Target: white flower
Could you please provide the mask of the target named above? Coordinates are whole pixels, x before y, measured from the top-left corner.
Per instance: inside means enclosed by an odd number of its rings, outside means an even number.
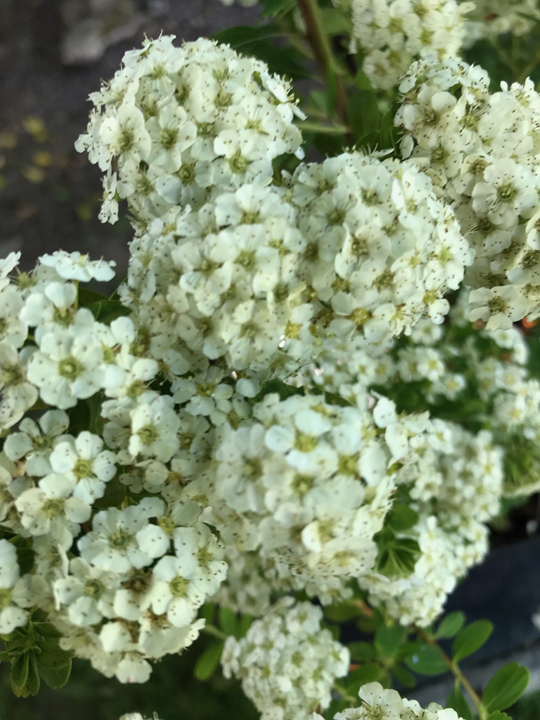
[[[49,457],[55,444],[61,440],[63,435],[69,427],[69,416],[62,410],[51,410],[44,413],[37,423],[30,418],[26,418],[19,424],[19,432],[12,433],[6,438],[4,450],[8,458],[13,461],[25,458],[25,470],[28,475],[42,477],[52,472]]]
[[[0,634],[8,635],[16,628],[26,625],[29,614],[25,608],[32,606],[35,600],[32,596],[31,576],[27,575],[20,578],[20,573],[15,546],[5,539],[0,539]]]
[[[56,272],[61,277],[67,280],[74,280],[84,282],[88,282],[92,280],[96,280],[100,282],[106,282],[110,280],[114,277],[114,270],[115,262],[102,260],[96,261],[91,261],[88,255],[82,255],[78,252],[68,253],[64,251],[58,251],[50,255],[45,255],[40,257],[40,263],[45,266],[54,268]]]
[[[87,521],[91,514],[91,507],[81,499],[73,496],[76,482],[62,474],[50,474],[40,480],[37,488],[27,490],[18,497],[15,504],[20,513],[23,526],[33,535],[42,535],[48,533],[53,526],[64,525],[75,535],[81,530],[79,524]]]
[[[154,457],[163,462],[169,461],[180,445],[177,433],[180,426],[180,420],[172,408],[172,399],[166,396],[161,396],[154,399],[150,404],[142,403],[131,411],[131,436],[129,442],[129,451],[133,457],[140,455],[144,457]]]
[[[27,381],[27,364],[32,351],[28,348],[24,348],[19,354],[14,346],[6,341],[1,341],[0,346],[0,389],[2,393],[0,400],[0,428],[9,428],[20,420],[26,411],[32,407],[38,398],[38,391],[32,383]]]
[[[39,387],[41,396],[44,401],[61,409],[65,409],[75,406],[78,400],[88,398],[101,388],[103,379],[103,349],[93,336],[84,334],[75,336],[66,330],[47,334],[42,338],[39,350],[33,354],[28,367],[29,380]]]
[[[89,626],[100,622],[104,616],[111,617],[113,613],[114,592],[120,587],[120,577],[116,574],[92,567],[82,558],[75,557],[70,562],[69,573],[67,577],[56,580],[53,586],[54,596],[58,607],[66,605],[70,621],[79,626]]]
[[[522,319],[527,312],[528,306],[526,301],[512,285],[489,289],[485,288],[471,291],[469,298],[471,309],[469,313],[469,320],[474,321],[479,319],[487,322],[486,326],[488,330],[507,329],[511,327],[512,323]]]
[[[82,431],[76,439],[57,443],[49,459],[53,472],[63,474],[77,483],[72,496],[80,498],[90,505],[98,498],[103,497],[105,490],[105,483],[112,479],[116,473],[115,456],[113,452],[103,449],[103,442],[101,438],[86,431]]]

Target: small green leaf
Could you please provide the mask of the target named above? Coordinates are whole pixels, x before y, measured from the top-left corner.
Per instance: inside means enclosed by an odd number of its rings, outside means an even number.
[[[28,658],[28,665],[27,678],[25,683],[23,686],[19,686],[14,683],[12,674],[10,676],[11,686],[16,697],[26,698],[31,695],[33,696],[38,693],[40,686],[40,680],[38,672],[34,652],[30,652],[26,654]]]
[[[350,18],[338,9],[334,8],[320,8],[320,13],[323,23],[325,31],[329,36],[340,35],[351,35],[352,23]]]
[[[337,622],[346,622],[361,615],[361,610],[352,604],[344,603],[340,604],[336,604],[324,607],[324,615],[330,620]]]
[[[400,626],[396,625],[389,627],[383,625],[376,631],[375,635],[374,644],[380,658],[394,658],[397,654],[400,645],[406,637],[406,630]]]
[[[512,720],[512,718],[505,713],[503,712],[497,711],[492,713],[488,716],[487,720]]]
[[[354,83],[359,90],[367,90],[372,91],[374,90],[373,86],[371,82],[363,70],[359,69],[354,79]]]
[[[96,303],[100,303],[109,299],[104,295],[98,292],[88,289],[88,288],[79,286],[78,293],[78,301],[79,307],[89,307]]]
[[[223,606],[219,608],[219,625],[222,631],[227,635],[236,635],[237,618],[233,610],[227,607]]]
[[[250,615],[243,615],[240,620],[238,626],[236,635],[237,639],[244,638],[250,628],[254,618]]]
[[[457,611],[446,616],[440,623],[434,636],[436,638],[450,638],[455,636],[462,628],[465,622],[465,613]]]
[[[382,117],[380,129],[380,136],[378,145],[378,149],[394,149],[395,145],[394,128],[393,119],[395,113],[389,112]]]
[[[194,669],[194,674],[197,679],[202,680],[207,680],[213,674],[219,663],[224,646],[223,642],[209,646],[198,659]]]
[[[470,624],[459,632],[452,645],[452,653],[453,659],[457,662],[474,653],[488,640],[493,630],[493,624],[486,620],[480,620]]]
[[[410,670],[423,675],[437,675],[446,672],[448,669],[443,657],[442,651],[437,647],[425,644],[421,646],[416,652],[405,659],[405,663]]]
[[[530,674],[528,669],[520,665],[516,662],[511,662],[499,669],[488,683],[482,696],[482,701],[487,710],[492,711],[500,711],[506,709],[516,702],[525,690],[529,682]]]
[[[348,646],[352,661],[366,662],[365,661],[375,660],[377,655],[375,648],[372,644],[365,642],[352,642]]]
[[[416,540],[409,538],[395,538],[385,539],[384,543],[381,548],[376,563],[376,570],[382,574],[392,578],[407,577],[413,572],[417,560],[421,554],[420,548]]]
[[[367,663],[351,673],[347,678],[347,682],[345,687],[347,694],[356,696],[361,686],[367,683],[380,680],[381,670],[380,666],[374,663]]]
[[[29,671],[29,661],[30,653],[26,652],[17,656],[11,661],[10,678],[12,685],[18,688],[23,689],[27,682]]]
[[[376,95],[372,91],[366,90],[360,90],[351,96],[347,108],[347,116],[356,140],[359,141],[363,138],[371,133],[378,133],[380,125],[380,113],[378,107]]]
[[[399,683],[405,687],[410,688],[415,687],[416,683],[416,680],[413,674],[408,671],[407,669],[400,665],[392,666],[391,671],[394,676]]]
[[[72,662],[70,657],[66,662],[61,662],[59,658],[54,662],[48,657],[46,663],[41,662],[45,652],[37,658],[37,668],[41,677],[50,688],[57,689],[65,686],[69,679],[71,672]]]
[[[455,710],[460,718],[464,720],[474,720],[474,715],[468,703],[461,690],[459,683],[456,684],[446,703],[446,708],[450,708]]]
[[[393,508],[387,519],[387,523],[391,528],[397,532],[403,532],[415,526],[419,519],[418,513],[412,508],[402,503],[396,503]]]

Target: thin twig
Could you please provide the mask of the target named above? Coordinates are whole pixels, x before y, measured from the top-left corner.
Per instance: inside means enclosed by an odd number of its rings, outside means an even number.
[[[457,663],[448,656],[442,649],[435,639],[431,637],[420,628],[415,625],[414,629],[417,634],[425,642],[434,647],[438,648],[446,665],[450,671],[459,682],[466,690],[471,698],[477,710],[479,716],[479,720],[487,720],[487,711],[481,699],[459,667]]]
[[[346,690],[341,685],[334,681],[333,688],[337,693],[339,693],[343,700],[352,704],[356,704],[357,701],[356,698],[348,694]]]
[[[227,639],[227,635],[213,625],[207,624],[201,629],[206,633],[223,641]]]

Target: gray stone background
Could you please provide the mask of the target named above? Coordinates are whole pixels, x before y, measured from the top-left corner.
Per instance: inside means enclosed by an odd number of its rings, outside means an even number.
[[[74,150],[73,143],[86,126],[89,109],[88,94],[99,88],[100,80],[110,78],[116,70],[125,51],[140,44],[144,36],[154,37],[160,33],[175,34],[179,42],[209,35],[230,26],[251,23],[257,15],[256,8],[247,9],[237,5],[226,7],[218,0],[0,0],[0,258],[12,251],[22,250],[22,265],[31,268],[39,255],[56,249],[75,250],[117,260],[120,276],[125,271],[130,233],[128,222],[122,219],[115,226],[102,225],[97,219],[101,189],[99,170]]]

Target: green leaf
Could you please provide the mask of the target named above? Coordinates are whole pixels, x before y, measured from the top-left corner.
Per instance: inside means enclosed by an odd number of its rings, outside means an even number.
[[[405,638],[406,634],[406,630],[400,626],[396,625],[389,627],[383,625],[376,631],[375,635],[374,644],[380,658],[394,658],[397,654],[400,645]]]
[[[327,606],[324,609],[324,615],[330,620],[337,622],[346,622],[361,615],[361,610],[352,604],[344,603]]]
[[[17,656],[11,661],[10,676],[11,684],[19,689],[23,689],[27,682],[29,671],[29,662],[30,654],[28,651]]]
[[[65,659],[66,653],[54,653],[54,660],[53,653],[42,653],[37,659],[37,668],[41,677],[50,688],[57,689],[66,685],[70,677],[72,664],[71,658]],[[61,654],[64,659],[61,659]]]
[[[409,538],[395,538],[385,539],[378,556],[375,570],[391,578],[407,577],[413,572],[417,560],[421,554],[420,548],[416,540]]]
[[[237,639],[244,638],[250,628],[254,618],[250,615],[243,615],[240,620],[238,626],[236,635]]]
[[[474,715],[468,703],[461,690],[459,683],[457,681],[456,684],[446,703],[446,708],[450,708],[455,710],[460,718],[464,720],[474,720]]]
[[[198,659],[194,669],[194,676],[200,680],[207,680],[213,674],[219,663],[224,645],[222,642],[208,647]]]
[[[354,671],[348,676],[345,688],[348,694],[356,696],[361,686],[367,683],[380,680],[381,670],[380,666],[374,663],[366,663],[356,670]]]
[[[339,10],[335,8],[320,8],[320,13],[323,23],[325,31],[329,36],[340,35],[351,35],[352,23],[349,17]]]
[[[393,123],[394,113],[388,112],[382,117],[380,131],[380,136],[378,145],[378,149],[395,149],[394,122]]]
[[[348,646],[352,661],[358,661],[363,662],[376,659],[377,654],[373,645],[366,642],[352,642]]]
[[[477,651],[489,638],[493,630],[493,624],[486,620],[480,620],[470,624],[459,632],[452,645],[452,653],[453,659],[457,662]]]
[[[228,607],[223,606],[219,608],[219,625],[222,631],[227,635],[236,635],[237,619],[236,614]]]
[[[397,503],[393,508],[387,519],[387,523],[391,528],[397,532],[403,532],[415,526],[419,519],[418,513],[410,507],[402,503]]]
[[[374,90],[373,86],[371,82],[363,70],[359,69],[354,79],[354,83],[359,90],[367,90],[372,91]]]
[[[347,117],[353,131],[356,140],[359,141],[367,136],[371,133],[379,133],[380,121],[380,114],[375,93],[368,90],[360,90],[350,97],[347,107]]]
[[[260,16],[274,16],[279,14],[282,12],[287,11],[288,8],[291,9],[296,6],[296,0],[261,0],[263,8]]]
[[[504,710],[516,702],[525,690],[529,682],[530,674],[528,669],[520,665],[516,662],[511,662],[499,669],[488,683],[482,696],[482,702],[488,711],[497,711]]]
[[[405,687],[410,688],[415,687],[416,683],[416,680],[413,674],[408,671],[407,669],[400,665],[392,666],[391,671],[395,678],[400,683]]]
[[[497,711],[493,713],[492,713],[488,716],[487,720],[513,720],[506,713]]]
[[[277,73],[288,76],[294,79],[311,77],[311,73],[303,66],[303,55],[293,47],[281,47],[271,44],[268,40],[280,37],[280,30],[271,24],[260,27],[240,26],[229,28],[212,36],[220,42],[228,44],[234,49],[238,50],[244,54],[254,56],[267,63],[271,71]]]
[[[409,669],[419,674],[426,675],[437,675],[446,672],[448,669],[445,663],[442,652],[438,647],[426,644],[421,646],[416,652],[405,659],[405,663]]]
[[[127,316],[131,314],[131,310],[123,305],[120,301],[107,299],[101,302],[92,304],[90,308],[96,319],[105,324],[109,324],[114,320],[122,316]]]
[[[10,676],[10,680],[13,691],[16,697],[26,698],[31,695],[33,696],[38,693],[40,686],[40,680],[38,672],[34,653],[32,652],[27,653],[28,661],[28,669],[26,682],[23,686],[19,686],[14,683],[12,674]]]
[[[455,636],[462,628],[465,622],[465,613],[457,611],[446,616],[440,623],[434,636],[436,639],[441,638],[450,638]]]
[[[108,300],[107,296],[95,291],[89,289],[85,287],[79,286],[78,293],[78,301],[79,307],[90,307],[94,304],[103,302]]]

